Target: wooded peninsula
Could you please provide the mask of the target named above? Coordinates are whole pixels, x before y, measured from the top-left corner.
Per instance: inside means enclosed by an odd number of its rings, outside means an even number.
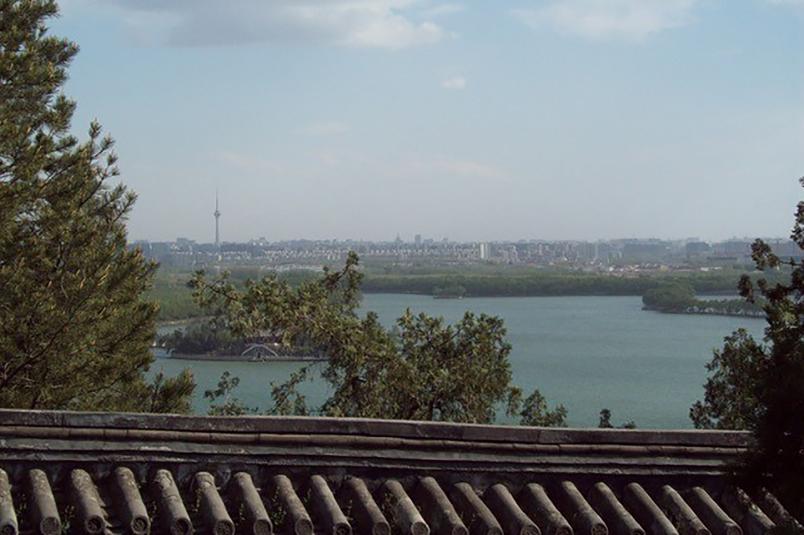
[[[615,296],[645,296],[649,291],[670,288],[685,288],[684,298],[709,295],[735,295],[735,300],[685,302],[683,308],[697,307],[701,310],[727,311],[736,315],[750,315],[736,298],[737,282],[745,271],[736,269],[658,273],[636,273],[625,276],[609,274],[513,267],[493,269],[419,269],[413,268],[367,269],[362,284],[363,293],[392,293],[426,295],[443,298],[467,297]],[[198,317],[203,314],[192,299],[192,291],[186,285],[192,273],[160,270],[149,296],[160,303],[160,321],[168,321]],[[271,275],[296,285],[316,277],[319,273],[310,271],[268,272],[254,268],[235,268],[230,273],[231,280],[237,285]],[[658,305],[652,299],[646,308],[667,312],[680,312],[675,306]],[[668,297],[664,291],[652,296]]]

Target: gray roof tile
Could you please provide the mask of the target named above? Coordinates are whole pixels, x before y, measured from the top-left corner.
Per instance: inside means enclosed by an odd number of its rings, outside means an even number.
[[[750,443],[745,433],[550,429],[317,418],[221,418],[12,411],[0,411],[0,535],[31,533],[91,533],[250,534],[409,535],[758,535],[791,518],[782,505],[769,492],[753,497],[727,484],[724,470]]]

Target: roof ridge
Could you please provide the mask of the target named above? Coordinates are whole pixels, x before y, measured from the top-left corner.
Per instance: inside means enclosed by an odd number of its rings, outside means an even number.
[[[663,445],[738,448],[747,447],[752,439],[750,433],[743,431],[677,429],[615,429],[545,428],[505,425],[347,418],[288,416],[208,416],[62,411],[35,411],[0,409],[0,428],[14,428],[17,434],[24,428],[45,427],[49,429],[81,429],[90,436],[93,430],[128,430],[245,435],[287,435],[302,434],[314,436],[335,435],[361,435],[367,437],[386,437],[415,439],[506,443],[578,445],[610,444],[655,446]]]

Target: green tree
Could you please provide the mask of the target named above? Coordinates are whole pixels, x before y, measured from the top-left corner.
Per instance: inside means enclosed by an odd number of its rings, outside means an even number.
[[[598,428],[607,429],[611,429],[615,427],[611,422],[612,412],[607,408],[603,408],[600,412],[599,417],[599,421]],[[636,425],[633,420],[631,420],[619,426],[622,429],[636,429]]]
[[[217,329],[203,320],[187,324],[183,330],[177,329],[166,335],[159,337],[158,342],[161,346],[178,354],[196,355],[216,352],[224,354],[241,354],[246,348],[246,341],[234,339],[228,332]]]
[[[239,378],[231,376],[230,371],[225,371],[222,375],[215,390],[206,390],[204,394],[204,398],[210,401],[209,415],[218,416],[233,416],[256,412],[256,410],[246,407],[240,400],[233,396],[233,393],[239,384]]]
[[[553,427],[566,427],[567,409],[562,405],[558,405],[552,409],[549,408],[546,398],[541,394],[539,390],[536,390],[523,401],[521,410],[519,412],[521,419],[520,424],[530,426]]]
[[[0,0],[0,290],[0,406],[36,409],[181,410],[188,408],[187,397],[192,390],[191,374],[147,384],[143,374],[153,360],[149,348],[153,340],[156,305],[141,298],[150,285],[156,265],[146,262],[139,251],[127,249],[125,219],[136,197],[122,185],[111,186],[110,180],[118,175],[112,141],[94,121],[90,127],[88,141],[81,143],[69,131],[75,104],[60,92],[77,47],[67,40],[47,35],[46,20],[58,13],[53,0]]]
[[[785,280],[770,282],[765,277],[754,282],[746,275],[740,280],[740,295],[751,303],[761,303],[767,324],[763,342],[757,342],[744,331],[738,331],[726,339],[723,349],[717,351],[707,367],[711,374],[705,385],[705,400],[694,403],[690,415],[696,427],[748,429],[753,432],[756,441],[735,473],[748,488],[769,487],[798,514],[804,513],[804,495],[801,491],[801,482],[804,476],[804,346],[802,337],[804,328],[804,261],[794,259],[784,260],[775,255],[766,243],[758,239],[751,247],[757,270],[775,272],[783,269],[788,275]],[[804,200],[798,204],[791,237],[804,252]]]
[[[373,312],[361,318],[357,313],[362,275],[358,268],[358,257],[352,252],[341,271],[326,270],[321,278],[304,282],[294,288],[273,274],[258,281],[247,281],[241,290],[225,276],[210,282],[201,271],[192,281],[198,303],[213,316],[215,322],[238,337],[260,336],[287,345],[309,345],[330,357],[321,373],[331,387],[332,394],[319,410],[325,415],[400,419],[492,422],[497,408],[507,402],[511,414],[516,413],[522,393],[511,385],[510,350],[502,320],[495,317],[467,313],[454,325],[447,325],[443,319],[406,311],[392,331],[383,327]],[[274,412],[306,413],[310,410],[295,388],[310,373],[305,369],[294,376],[288,384],[273,387]]]
[[[599,421],[598,428],[609,429],[614,427],[611,422],[611,410],[605,408],[600,411],[600,416]]]
[[[725,338],[723,349],[715,351],[712,360],[705,366],[710,375],[704,386],[704,400],[695,402],[690,411],[690,416],[696,428],[707,429],[750,429],[759,421],[761,406],[756,393],[757,381],[767,363],[766,349],[758,343],[742,328]]]
[[[192,409],[191,402],[196,386],[192,375],[189,369],[184,369],[178,376],[171,378],[165,376],[162,370],[157,373],[152,382],[147,385],[143,399],[140,388],[138,384],[136,402],[129,407],[123,407],[132,410],[153,413],[190,413]]]
[[[690,307],[696,304],[695,292],[691,285],[682,283],[676,283],[672,284],[666,284],[645,291],[642,298],[643,303],[646,309],[657,310],[665,312],[683,312]]]

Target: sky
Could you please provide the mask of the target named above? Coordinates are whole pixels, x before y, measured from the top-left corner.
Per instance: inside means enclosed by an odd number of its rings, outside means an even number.
[[[788,235],[804,169],[804,0],[171,0],[62,0],[62,15],[51,23],[51,33],[76,41],[80,47],[64,91],[78,102],[73,128],[83,136],[94,117],[116,138],[123,182],[139,195],[129,221],[129,239],[172,240],[179,236],[206,242],[213,241],[215,194],[219,191],[222,240],[347,239],[388,240],[415,235],[464,241],[536,239],[689,238],[774,237]]]

